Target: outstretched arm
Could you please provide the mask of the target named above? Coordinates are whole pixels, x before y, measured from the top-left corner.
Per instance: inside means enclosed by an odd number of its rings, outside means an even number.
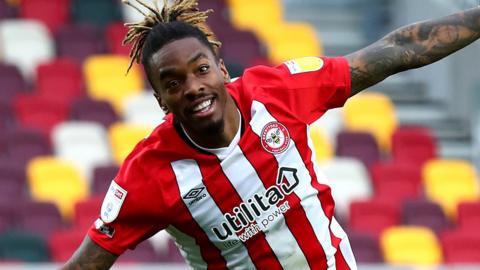
[[[60,270],[102,270],[109,269],[114,263],[118,256],[115,255],[107,251],[96,244],[95,244],[87,235],[78,249],[73,255],[70,259]]]
[[[405,70],[422,67],[437,61],[453,53],[480,38],[480,7],[476,7],[471,9],[438,19],[424,21],[400,28],[392,32],[385,37],[371,45],[365,48],[346,56],[347,60],[349,61],[352,85],[351,96],[383,80],[389,76]]]

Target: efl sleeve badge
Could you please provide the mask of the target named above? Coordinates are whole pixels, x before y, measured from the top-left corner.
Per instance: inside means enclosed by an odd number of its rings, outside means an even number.
[[[324,61],[321,58],[317,57],[304,57],[285,62],[285,64],[289,70],[291,74],[295,74],[307,72],[317,71],[321,69],[324,65]]]
[[[102,204],[101,211],[101,219],[106,223],[110,223],[116,219],[120,211],[122,205],[127,195],[127,191],[121,187],[113,180],[112,180],[111,184],[108,190],[104,200]]]

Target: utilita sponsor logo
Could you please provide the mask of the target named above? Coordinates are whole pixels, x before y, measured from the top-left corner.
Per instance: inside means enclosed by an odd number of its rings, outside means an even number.
[[[245,202],[233,208],[231,212],[224,214],[224,221],[220,224],[219,229],[217,226],[210,228],[219,240],[224,241],[228,239],[231,235],[237,234],[239,238],[243,243],[259,232],[265,230],[286,212],[291,208],[288,202],[279,203],[288,195],[292,193],[297,186],[299,182],[297,175],[297,169],[282,167],[279,171],[275,185],[271,186],[264,192],[260,194],[255,194]]]

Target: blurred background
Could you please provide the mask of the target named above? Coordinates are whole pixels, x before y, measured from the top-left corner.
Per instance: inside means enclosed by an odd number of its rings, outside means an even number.
[[[140,66],[135,65],[127,76],[129,46],[120,45],[127,30],[122,23],[141,20],[142,16],[118,0],[0,0],[0,269],[53,269],[70,257],[83,238],[87,229],[98,215],[103,196],[118,167],[134,145],[160,123],[163,117]],[[480,72],[477,67],[480,60],[480,43],[476,42],[452,56],[425,68],[396,75],[350,100],[344,108],[332,110],[310,127],[318,164],[330,179],[337,206],[336,216],[349,235],[360,269],[387,270],[402,269],[480,269],[480,200],[477,170],[480,165]],[[398,27],[421,20],[445,15],[476,6],[479,1],[453,0],[199,0],[201,9],[215,8],[207,23],[223,43],[220,53],[233,77],[240,76],[246,67],[259,64],[276,65],[292,58],[315,55],[342,56],[364,47]],[[122,256],[113,269],[187,269],[174,244],[165,234],[160,233]]]

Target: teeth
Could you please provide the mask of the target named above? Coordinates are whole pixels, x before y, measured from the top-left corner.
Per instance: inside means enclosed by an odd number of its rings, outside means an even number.
[[[194,107],[193,110],[195,112],[203,111],[211,105],[212,101],[211,99],[209,100],[207,100]]]

